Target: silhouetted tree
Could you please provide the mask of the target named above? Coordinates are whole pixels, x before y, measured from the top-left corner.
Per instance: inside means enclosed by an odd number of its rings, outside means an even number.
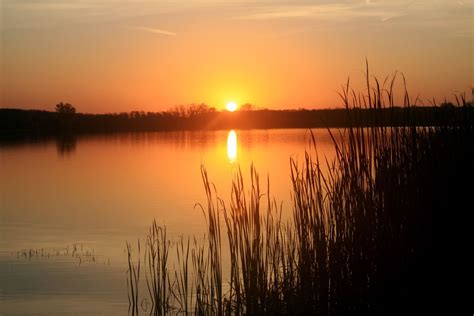
[[[210,107],[206,104],[202,103],[200,104],[196,104],[192,103],[194,104],[184,105],[179,105],[174,107],[168,111],[168,113],[175,117],[182,118],[188,118],[208,113],[213,113],[217,111],[214,107]]]
[[[76,113],[76,109],[70,104],[61,102],[56,105],[55,109],[57,113],[66,114],[72,114]]]
[[[239,107],[240,112],[241,111],[251,111],[256,109],[254,105],[249,103],[246,103],[242,105]]]

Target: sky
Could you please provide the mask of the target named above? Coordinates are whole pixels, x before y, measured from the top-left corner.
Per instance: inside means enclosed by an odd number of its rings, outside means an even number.
[[[73,104],[79,112],[97,113],[126,112],[135,110],[164,111],[178,105],[204,103],[222,110],[227,102],[250,103],[262,108],[277,109],[290,108],[333,108],[343,106],[337,93],[349,76],[355,88],[362,88],[366,57],[372,74],[382,79],[396,71],[404,73],[407,79],[409,92],[414,98],[443,100],[451,98],[456,91],[464,91],[470,100],[474,77],[473,60],[474,0],[316,0],[310,1],[226,0],[0,0],[0,107],[54,110],[54,105],[61,101]]]

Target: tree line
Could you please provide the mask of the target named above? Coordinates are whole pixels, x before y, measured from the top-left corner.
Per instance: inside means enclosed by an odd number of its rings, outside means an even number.
[[[356,108],[348,111],[344,108],[311,110],[306,109],[290,110],[279,110],[257,109],[249,104],[235,112],[219,111],[204,104],[193,104],[186,106],[177,106],[167,111],[157,112],[134,111],[118,113],[96,114],[79,113],[71,104],[62,102],[55,106],[55,111],[10,109],[0,109],[0,131],[22,131],[51,133],[68,132],[105,132],[128,131],[206,130],[225,129],[258,129],[281,128],[339,128],[351,126],[399,126],[403,125],[424,126],[438,126],[473,119],[473,108],[470,103],[457,105],[445,103],[440,106],[393,107],[380,109],[371,109]]]

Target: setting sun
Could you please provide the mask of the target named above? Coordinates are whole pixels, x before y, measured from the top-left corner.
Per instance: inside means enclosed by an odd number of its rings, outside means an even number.
[[[226,109],[231,112],[233,112],[237,110],[237,104],[234,102],[228,102],[226,106]]]

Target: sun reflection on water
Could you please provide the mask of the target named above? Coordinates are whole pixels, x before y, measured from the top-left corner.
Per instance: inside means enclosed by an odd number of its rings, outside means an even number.
[[[233,163],[236,161],[237,155],[237,138],[236,133],[234,130],[230,130],[227,139],[227,152],[228,158],[231,163]]]

